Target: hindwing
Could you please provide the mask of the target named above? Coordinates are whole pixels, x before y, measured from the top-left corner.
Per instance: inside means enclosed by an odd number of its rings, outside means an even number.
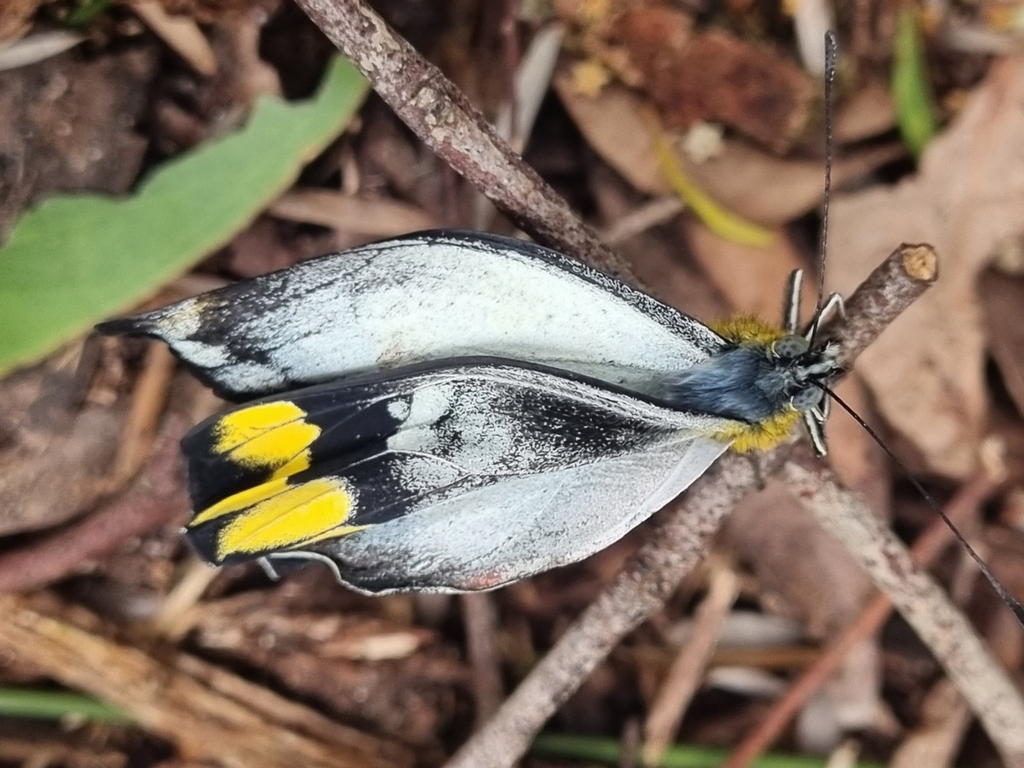
[[[183,440],[196,514],[188,526],[188,536],[203,558],[219,564],[267,556],[329,558],[342,580],[368,591],[404,589],[463,590],[492,586],[494,566],[510,567],[521,576],[581,558],[614,541],[689,484],[726,447],[697,437],[721,429],[720,420],[670,409],[622,389],[550,369],[513,365],[495,359],[439,363],[308,388],[234,409],[201,424]],[[680,471],[679,460],[694,451],[694,444],[706,445]],[[536,543],[556,534],[563,539],[548,538],[547,552],[538,557]]]

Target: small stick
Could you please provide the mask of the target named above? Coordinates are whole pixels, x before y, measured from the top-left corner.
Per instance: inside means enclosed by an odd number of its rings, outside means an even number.
[[[154,342],[149,345],[142,371],[135,383],[130,409],[122,433],[121,442],[113,464],[114,468],[107,493],[112,494],[122,490],[148,458],[170,386],[177,361],[166,345]]]
[[[476,706],[475,721],[478,728],[491,718],[501,705],[504,693],[496,646],[496,636],[497,617],[492,595],[484,592],[459,595],[462,609],[468,655],[472,672],[472,688]]]
[[[661,765],[664,753],[675,737],[684,714],[699,686],[719,640],[726,619],[739,594],[739,576],[727,565],[712,565],[708,593],[696,609],[693,635],[677,654],[651,707],[644,727],[643,764],[647,766]]]
[[[925,244],[902,244],[883,261],[845,302],[845,320],[830,338],[840,345],[840,364],[848,370],[854,361],[887,326],[938,279],[938,258],[932,246]]]

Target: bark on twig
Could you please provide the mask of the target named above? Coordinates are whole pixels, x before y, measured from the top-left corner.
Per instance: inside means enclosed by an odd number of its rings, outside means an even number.
[[[840,345],[840,364],[848,369],[856,358],[912,303],[926,291],[938,278],[938,259],[933,247],[925,244],[902,244],[868,276],[858,289],[845,302],[845,320],[830,337]]]
[[[542,242],[625,279],[635,281],[629,266],[603,243],[592,228],[582,222],[551,187],[510,148],[493,127],[442,72],[415,51],[409,43],[395,33],[364,0],[296,0],[298,4],[342,52],[362,71],[378,94],[429,148],[470,182],[522,228]]]
[[[668,671],[650,708],[644,727],[643,766],[661,766],[665,752],[675,737],[690,702],[699,689],[709,662],[716,648],[726,621],[740,592],[740,578],[730,566],[712,566],[707,595],[695,609],[693,634],[688,641],[679,651]]]

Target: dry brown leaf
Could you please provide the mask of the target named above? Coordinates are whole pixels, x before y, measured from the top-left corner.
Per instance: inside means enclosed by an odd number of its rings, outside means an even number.
[[[824,162],[820,160],[790,160],[778,158],[758,150],[743,142],[727,140],[722,153],[702,164],[687,166],[687,174],[709,194],[727,208],[748,218],[770,225],[785,224],[821,206],[823,194]],[[905,149],[897,143],[869,148],[838,157],[833,164],[832,172],[833,184],[837,187],[905,155]]]
[[[777,152],[783,152],[793,143],[807,123],[817,84],[800,69],[767,46],[751,44],[722,30],[714,30],[691,37],[690,30],[692,23],[688,15],[663,7],[642,7],[624,14],[613,26],[613,45],[620,45],[627,51],[630,63],[640,74],[642,88],[656,103],[666,123],[675,128],[685,129],[699,121],[722,122]]]
[[[37,530],[59,524],[83,512],[102,495],[117,445],[123,414],[122,408],[82,405],[84,384],[76,373],[80,363],[82,346],[76,345],[34,367],[17,371],[0,382],[0,401],[4,404],[0,417],[0,535]]]
[[[988,341],[992,355],[1000,370],[1004,384],[1020,414],[1024,414],[1024,278],[1010,276],[994,271],[987,271],[979,283],[979,293],[985,316]]]
[[[279,218],[322,225],[348,233],[378,237],[389,237],[437,226],[436,221],[423,210],[411,205],[388,199],[364,199],[325,189],[305,189],[288,192],[269,207],[268,213]]]
[[[607,86],[595,97],[582,96],[575,88],[570,73],[560,72],[554,79],[554,87],[566,109],[590,146],[610,165],[638,190],[651,195],[661,195],[669,192],[669,186],[661,176],[650,125],[644,118],[644,113],[652,108],[638,95],[621,86]]]
[[[938,285],[905,313],[858,359],[857,368],[872,390],[883,416],[918,450],[929,468],[953,477],[966,477],[975,465],[979,441],[985,430],[987,397],[984,379],[985,339],[974,281],[1000,241],[1024,231],[1024,60],[1016,56],[997,62],[982,85],[973,93],[955,123],[927,148],[918,175],[892,188],[874,188],[863,193],[835,197],[832,213],[830,288],[847,293],[899,242],[928,242],[935,246],[941,260]]]
[[[117,54],[110,54],[83,61],[72,52],[0,74],[0,189],[0,241],[18,213],[26,206],[58,191],[92,191],[122,195],[135,182],[148,142],[133,129],[144,113],[157,58],[150,51],[134,49]]]
[[[760,582],[764,604],[773,612],[805,619],[810,635],[820,638],[833,636],[856,617],[871,586],[861,568],[834,538],[822,529],[801,504],[791,497],[781,481],[769,480],[764,490],[745,499],[729,517],[726,526],[727,536],[741,560],[751,565]]]
[[[31,17],[42,3],[42,0],[4,0],[3,11],[0,15],[0,43],[8,42],[18,37],[26,32],[29,26]]]
[[[876,82],[866,84],[844,102],[835,114],[834,135],[838,143],[862,141],[886,132],[895,127],[896,118],[890,91],[885,85]]]
[[[726,140],[721,154],[697,166],[682,153],[676,152],[686,173],[708,194],[728,210],[763,224],[778,225],[791,221],[820,205],[823,191],[823,162],[816,160],[783,160],[739,141]],[[652,109],[643,98],[621,86],[609,86],[594,98],[581,96],[573,87],[569,76],[564,73],[555,78],[555,88],[563,104],[590,146],[611,166],[639,191],[656,196],[667,194],[670,188],[661,175],[649,124],[644,118],[645,110]],[[833,167],[833,179],[836,186],[906,154],[902,146],[892,145],[872,148],[838,158]]]
[[[792,271],[803,266],[796,250],[783,231],[776,231],[773,243],[765,249],[728,241],[712,232],[696,220],[686,219],[683,225],[693,256],[736,312],[754,315],[775,324],[781,321],[785,285]],[[804,280],[802,296],[803,315],[807,316],[814,307],[815,290],[811,280]]]

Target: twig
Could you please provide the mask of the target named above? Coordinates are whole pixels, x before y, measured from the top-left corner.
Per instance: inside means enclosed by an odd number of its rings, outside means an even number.
[[[182,465],[177,444],[186,429],[179,419],[172,417],[167,420],[147,463],[127,490],[77,524],[38,543],[14,551],[0,558],[0,593],[30,591],[67,576],[85,563],[111,553],[127,538],[145,533],[169,521],[186,516],[190,505],[182,483]]]
[[[892,612],[892,603],[885,594],[876,594],[867,604],[856,621],[840,636],[830,643],[826,650],[799,677],[773,706],[768,715],[743,740],[733,751],[721,768],[745,768],[772,744],[803,705],[825,682],[851,650],[866,639],[875,634]],[[958,524],[969,517],[992,492],[994,483],[987,474],[982,474],[963,487],[947,505],[947,515]],[[941,520],[936,520],[914,544],[911,553],[915,562],[926,565],[936,558],[944,545],[951,539],[951,533]]]
[[[576,216],[556,192],[503,141],[491,125],[450,80],[393,31],[364,0],[297,0],[298,4],[340,50],[362,71],[378,94],[427,146],[485,195],[523,229],[549,245],[624,279],[635,280],[628,265],[601,242],[596,233]]]
[[[856,358],[914,301],[938,279],[938,258],[933,248],[925,244],[902,244],[883,261],[845,302],[845,321],[829,337],[840,345],[840,364],[848,369]]]
[[[107,492],[112,494],[121,491],[147,459],[152,448],[157,428],[176,365],[175,358],[166,345],[156,342],[149,344],[141,373],[135,382],[130,409],[122,433],[121,442],[113,464],[114,469]]]
[[[447,768],[493,768],[512,765],[525,751],[536,732],[625,635],[658,610],[685,575],[702,560],[715,533],[736,503],[782,465],[791,448],[784,446],[755,458],[726,455],[693,486],[683,502],[675,501],[659,513],[658,526],[627,566],[572,626],[516,690],[491,722],[470,738],[449,763]],[[894,251],[850,297],[847,324],[853,329],[849,334],[841,327],[834,337],[843,345],[843,359],[848,363],[872,341],[871,332],[880,333],[887,323],[857,315],[862,311],[875,311],[884,322],[896,317],[932,284],[935,270],[907,269],[906,246]],[[909,246],[915,251],[925,246]]]
[[[39,606],[44,601],[10,595],[0,597],[0,657],[40,670],[46,676],[96,696],[121,709],[149,731],[175,743],[185,759],[210,760],[232,768],[293,768],[296,764],[315,768],[386,768],[412,765],[414,757],[405,749],[332,722],[312,710],[289,701],[268,690],[186,655],[167,652],[156,658],[135,647],[119,644],[65,620],[69,616],[80,616],[82,625],[99,625],[95,616],[68,604]]]
[[[855,494],[840,488],[833,474],[805,451],[796,450],[784,469],[784,476],[790,489],[815,516],[818,522],[842,543],[857,558],[879,588],[885,592],[906,620],[939,661],[965,698],[1008,765],[1024,767],[1024,699],[991,656],[968,622],[929,576],[914,564],[902,543],[871,512]]]
[[[696,610],[693,636],[678,653],[650,710],[645,726],[645,743],[643,749],[643,764],[649,766],[660,765],[665,752],[674,739],[685,712],[702,679],[704,672],[717,644],[727,616],[739,593],[739,576],[725,564],[712,567],[708,593]]]
[[[478,728],[491,718],[501,705],[504,693],[495,645],[497,618],[492,596],[487,593],[471,593],[460,596],[468,655],[472,671],[472,687],[476,708],[475,721]]]

